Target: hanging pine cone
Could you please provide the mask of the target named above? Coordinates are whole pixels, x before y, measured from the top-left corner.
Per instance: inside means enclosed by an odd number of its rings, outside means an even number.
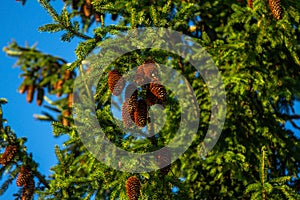
[[[253,9],[253,0],[248,0],[248,7],[252,9]]]
[[[67,97],[68,101],[68,107],[71,108],[72,107],[73,97],[73,93],[71,92],[67,94],[69,95]]]
[[[158,69],[155,63],[151,60],[147,61],[143,64],[143,66],[144,74],[147,78],[151,80],[156,79],[158,79]]]
[[[19,92],[20,94],[24,94],[27,90],[28,89],[28,85],[24,84],[22,84],[19,88]]]
[[[97,22],[101,22],[100,14],[96,12],[94,15],[94,17],[96,21]]]
[[[73,72],[67,69],[66,69],[64,73],[64,80],[68,80],[72,78],[73,74]]]
[[[17,152],[17,146],[13,145],[8,145],[5,150],[5,151],[2,155],[0,159],[0,165],[1,163],[4,167],[5,166],[9,163],[10,163],[12,159],[13,159]]]
[[[140,65],[137,69],[136,72],[135,80],[138,85],[141,86],[148,83],[154,79],[157,79],[158,77],[158,70],[156,64],[151,60],[147,61],[145,61],[144,64]]]
[[[35,183],[33,177],[31,177],[24,185],[22,192],[22,198],[20,199],[25,200],[32,200],[35,188]]]
[[[132,176],[128,178],[126,182],[126,190],[127,196],[128,196],[130,200],[138,200],[139,196],[140,196],[140,192],[141,186],[139,179],[135,176]]]
[[[146,95],[146,102],[148,106],[152,106],[158,103],[159,103],[159,99],[148,89],[147,88]]]
[[[151,82],[149,88],[149,89],[157,98],[163,102],[167,101],[166,100],[166,90],[164,86],[162,85],[157,81],[153,82]]]
[[[64,83],[64,80],[61,79],[57,81],[54,87],[55,90],[57,90],[56,96],[59,97],[62,95],[62,87]]]
[[[121,74],[116,70],[111,70],[108,74],[108,85],[110,90],[112,94],[117,96],[120,95],[125,85],[125,80],[123,79]]]
[[[35,86],[32,84],[30,86],[29,84],[27,91],[26,100],[29,104],[30,103],[32,102],[35,90]]]
[[[136,109],[134,113],[134,120],[136,125],[140,127],[142,127],[146,126],[147,122],[148,111],[146,102],[144,100],[140,99],[141,100],[138,100]]]
[[[86,0],[86,1],[83,5],[81,9],[81,12],[83,12],[84,16],[89,18],[90,17],[92,13],[92,9],[91,0]]]
[[[16,185],[19,187],[23,186],[31,180],[28,180],[32,178],[31,170],[28,167],[22,166],[16,182]]]
[[[281,1],[279,0],[269,0],[269,6],[272,12],[273,17],[277,20],[280,20],[282,17],[283,11],[281,5]]]
[[[42,88],[38,88],[37,93],[37,98],[36,96],[37,100],[37,104],[38,106],[42,105],[44,96],[44,89]]]
[[[68,117],[70,117],[71,113],[70,109],[67,109],[63,111],[62,116],[62,124],[65,126],[70,126],[69,120]]]
[[[134,83],[130,83],[126,88],[125,93],[125,101],[127,101],[131,98],[137,98],[138,96],[138,90],[135,84]]]
[[[136,86],[134,86],[136,85],[132,83],[130,84],[126,87],[125,94],[125,101],[129,102],[128,103],[129,112],[130,112],[132,116],[137,106],[138,95],[138,91]]]
[[[133,122],[134,118],[134,111],[132,112],[130,112],[129,106],[127,101],[125,101],[122,106],[122,119],[125,127],[131,127],[134,123],[133,124],[134,120]]]
[[[145,84],[150,81],[145,77],[144,72],[143,65],[142,65],[138,67],[136,71],[135,80],[136,83],[140,86],[144,85]]]
[[[169,149],[167,148],[165,148],[161,150],[157,156],[157,163],[160,169],[160,174],[163,175],[167,175],[170,170],[171,158],[171,153]]]

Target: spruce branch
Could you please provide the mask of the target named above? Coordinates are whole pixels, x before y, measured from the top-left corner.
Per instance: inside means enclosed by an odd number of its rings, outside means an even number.
[[[87,40],[92,38],[84,34],[79,32],[76,25],[75,26],[73,25],[72,24],[67,16],[68,16],[68,14],[66,10],[62,12],[62,14],[60,17],[58,14],[55,10],[50,4],[47,0],[39,0],[39,2],[42,6],[49,14],[55,22],[59,23],[62,27],[64,29],[70,33],[71,34],[83,39]],[[43,26],[38,30],[42,31],[46,31],[44,30],[50,31],[55,25],[57,30],[58,29],[57,24],[52,24],[52,26],[48,25],[47,26],[49,27]]]

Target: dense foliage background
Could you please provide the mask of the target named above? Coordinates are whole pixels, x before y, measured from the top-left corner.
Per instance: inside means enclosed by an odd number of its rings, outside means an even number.
[[[299,46],[300,38],[300,2],[292,0],[286,1],[272,0],[250,1],[236,0],[214,1],[136,1],[65,0],[65,6],[60,11],[53,8],[50,1],[40,0],[40,3],[54,20],[48,24],[40,26],[39,31],[62,32],[62,40],[67,42],[76,37],[82,39],[75,50],[78,60],[69,61],[57,56],[46,54],[33,47],[21,47],[15,41],[4,49],[7,54],[17,58],[17,64],[22,70],[23,82],[19,89],[29,103],[34,101],[46,109],[37,119],[52,121],[54,137],[68,136],[63,148],[55,147],[58,164],[51,168],[52,174],[46,178],[38,168],[38,164],[26,150],[25,146],[26,138],[18,138],[8,125],[3,124],[2,109],[0,115],[1,144],[2,150],[0,176],[6,178],[1,187],[1,195],[16,180],[20,190],[16,191],[15,198],[31,199],[33,191],[39,199],[125,199],[129,197],[138,196],[143,199],[299,199],[300,183],[299,177],[300,145],[295,132],[300,129],[297,121],[300,117],[294,109],[294,102],[299,99],[300,77],[300,50]],[[199,157],[199,146],[208,128],[211,106],[207,86],[200,76],[195,76],[196,70],[181,57],[162,50],[147,49],[131,52],[119,58],[115,62],[103,69],[106,75],[100,78],[95,97],[98,120],[109,139],[124,149],[135,152],[148,152],[162,147],[172,139],[178,128],[174,122],[179,120],[180,109],[173,92],[168,90],[165,111],[168,115],[164,127],[153,140],[136,138],[128,132],[124,138],[125,133],[117,127],[112,117],[111,94],[107,82],[107,74],[113,68],[123,73],[143,64],[149,57],[156,63],[168,65],[182,74],[189,82],[195,93],[200,111],[200,123],[195,140],[189,149],[165,171],[159,170],[153,172],[137,174],[121,172],[110,168],[101,163],[85,148],[74,126],[71,113],[72,109],[73,89],[74,79],[81,73],[86,73],[90,66],[83,60],[102,42],[123,31],[135,29],[139,27],[163,27],[178,31],[192,37],[211,55],[221,74],[225,86],[227,111],[225,124],[221,136],[213,150],[203,157]],[[294,127],[294,131],[288,130],[285,125],[289,121]],[[58,100],[50,101],[52,95],[56,95]],[[115,109],[122,109],[116,100]],[[6,103],[6,99],[1,99],[1,105]]]

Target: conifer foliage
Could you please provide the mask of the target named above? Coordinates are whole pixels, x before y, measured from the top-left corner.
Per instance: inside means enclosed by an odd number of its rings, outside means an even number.
[[[16,65],[23,71],[20,75],[23,81],[19,88],[20,93],[26,96],[27,101],[43,105],[43,114],[35,117],[40,120],[52,121],[54,137],[66,136],[63,145],[54,147],[58,163],[51,168],[51,175],[46,178],[39,173],[37,164],[26,150],[24,138],[18,138],[9,127],[3,125],[4,120],[1,111],[0,142],[2,150],[0,175],[3,182],[0,189],[1,196],[15,179],[22,188],[16,195],[19,199],[31,199],[33,192],[41,199],[137,199],[141,200],[152,199],[299,199],[300,187],[300,140],[296,133],[300,131],[299,122],[299,111],[295,110],[295,102],[300,99],[300,57],[300,21],[300,1],[292,0],[283,1],[277,0],[237,0],[215,1],[205,0],[173,1],[169,0],[133,1],[63,0],[64,6],[59,10],[55,10],[50,0],[38,0],[42,6],[52,19],[49,23],[41,26],[38,31],[47,32],[62,32],[61,40],[69,42],[74,38],[81,40],[75,50],[77,58],[69,61],[59,57],[44,53],[33,47],[22,47],[14,41],[3,50],[9,55],[18,59]],[[110,142],[127,151],[137,153],[155,152],[170,144],[179,130],[188,133],[190,127],[181,127],[181,121],[188,123],[191,116],[184,117],[183,107],[190,105],[191,100],[187,97],[178,101],[178,96],[186,94],[186,87],[194,93],[193,100],[199,107],[199,123],[190,147],[176,159],[171,148],[143,164],[150,167],[155,166],[157,170],[134,175],[130,172],[115,170],[105,165],[90,153],[73,125],[72,111],[73,87],[75,78],[91,66],[106,63],[100,70],[104,73],[99,79],[99,84],[94,88],[95,114],[103,131]],[[120,56],[115,52],[108,52],[102,44],[118,37],[119,33],[124,34],[129,30],[137,30],[144,27],[164,27],[170,30],[174,30],[191,37],[192,41],[182,41],[185,45],[176,47],[186,50],[192,42],[200,44],[204,48],[184,58],[180,55],[157,48],[138,49]],[[211,97],[218,98],[220,94],[213,91],[206,82],[206,76],[213,76],[213,72],[208,69],[199,72],[186,59],[206,61],[202,56],[204,50],[209,54],[221,74],[226,93],[226,119],[220,138],[212,150],[204,155],[201,151],[204,139],[213,119],[212,111],[216,106]],[[110,156],[100,154],[105,146],[97,144],[98,130],[86,130],[86,138],[95,138],[98,159],[116,163],[120,167],[130,169],[140,163],[140,159],[129,163],[114,160],[115,152],[110,152]],[[177,80],[172,73],[161,71],[162,64],[169,67],[186,79]],[[93,52],[97,52],[104,57],[91,64],[85,60]],[[152,114],[156,104],[163,105],[154,118]],[[166,39],[170,44],[177,43],[166,33]],[[176,90],[172,91],[165,83],[176,84]],[[152,34],[146,39],[154,43],[158,42]],[[107,65],[106,58],[116,56],[115,60]],[[117,126],[122,123],[129,129],[124,130]],[[29,167],[31,176],[21,167]],[[177,140],[184,144],[185,136]],[[117,117],[112,113],[114,109],[119,112]],[[90,120],[86,119],[83,124],[91,124]],[[133,80],[128,81],[126,74]],[[132,46],[127,46],[123,48],[127,50]],[[10,176],[3,176],[6,171]],[[116,41],[114,45],[121,48]],[[165,114],[165,119],[159,119]],[[50,100],[53,95],[55,101]]]

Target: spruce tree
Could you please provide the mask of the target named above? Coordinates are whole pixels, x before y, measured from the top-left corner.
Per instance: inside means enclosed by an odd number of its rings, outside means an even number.
[[[15,178],[18,185],[23,186],[22,191],[16,191],[16,198],[27,196],[30,200],[33,191],[41,199],[257,199],[299,199],[300,183],[299,175],[300,149],[299,139],[296,134],[300,127],[297,123],[300,117],[294,109],[295,102],[299,100],[300,72],[300,32],[300,2],[295,0],[256,0],[250,1],[236,0],[214,1],[111,1],[89,0],[64,0],[65,5],[60,11],[53,8],[50,1],[39,0],[40,4],[54,20],[38,29],[43,32],[62,32],[61,40],[67,42],[76,37],[82,40],[75,50],[78,59],[71,61],[39,51],[34,47],[23,47],[14,42],[3,49],[7,54],[17,58],[17,64],[22,70],[23,82],[19,89],[29,103],[35,101],[46,108],[38,119],[52,122],[54,136],[68,135],[63,148],[54,147],[58,163],[51,168],[52,174],[46,178],[37,170],[37,164],[23,146],[26,138],[17,138],[9,126],[3,127],[2,109],[0,113],[1,146],[3,151],[1,159],[1,178],[4,171],[9,171],[10,176],[1,187],[2,195]],[[199,150],[209,126],[214,107],[209,86],[195,68],[180,55],[161,49],[144,48],[128,52],[109,63],[109,59],[130,46],[118,46],[118,34],[140,30],[147,27],[162,27],[179,32],[191,38],[208,52],[221,75],[226,94],[226,116],[222,133],[213,149],[204,153]],[[94,124],[85,117],[92,113],[87,107],[81,107],[76,104],[77,94],[73,89],[77,79],[81,78],[85,105],[94,100],[94,114],[107,138],[118,147],[129,152],[142,153],[151,152],[161,149],[172,141],[179,129],[189,132],[189,127],[179,127],[182,116],[182,106],[194,102],[199,110],[197,117],[199,123],[192,143],[186,151],[177,159],[172,158],[172,149],[165,148],[164,153],[156,156],[156,164],[150,161],[142,166],[156,165],[155,170],[136,173],[129,170],[120,171],[109,166],[100,161],[117,162],[120,168],[126,167],[130,170],[140,163],[113,160],[117,152],[111,152],[112,160],[106,154],[95,155],[88,150],[92,147],[85,145],[71,113],[83,116],[81,123],[90,128]],[[155,63],[167,66],[183,76],[188,82],[195,96],[194,100],[188,96],[186,104],[181,104],[176,95],[184,94],[186,82],[175,79],[170,69],[169,74],[163,74],[154,67]],[[164,124],[155,124],[148,107],[159,104]],[[160,75],[168,81],[179,81],[175,92],[159,81]],[[133,86],[129,86],[120,75],[135,71]],[[94,73],[102,73],[94,90],[83,90],[90,87]],[[98,139],[98,129],[88,128],[85,137]],[[138,136],[134,133],[144,134],[143,130],[154,133],[152,137]],[[104,44],[112,45],[111,40],[117,52],[109,52]],[[191,59],[201,59],[201,51],[190,55]],[[56,95],[59,100],[51,102],[47,96]],[[86,111],[81,113],[74,109],[75,104],[82,109]],[[94,145],[100,152],[107,146]],[[120,118],[113,118],[113,111],[119,112]],[[294,129],[290,130],[286,128],[286,123],[291,123]],[[134,128],[124,133],[124,126]],[[168,42],[175,43],[174,38],[170,37]],[[149,34],[149,41],[155,37]],[[156,125],[161,128],[157,133]],[[83,74],[92,79],[85,79]],[[192,121],[192,116],[186,118]],[[185,139],[180,142],[184,145]],[[130,95],[126,95],[127,89]],[[225,94],[213,94],[219,96]]]

